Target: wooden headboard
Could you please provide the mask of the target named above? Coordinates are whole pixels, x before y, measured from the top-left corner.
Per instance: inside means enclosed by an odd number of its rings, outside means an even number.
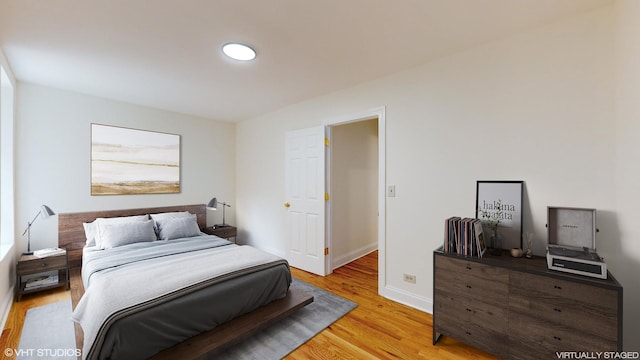
[[[206,207],[203,203],[196,205],[191,205],[160,207],[131,209],[113,210],[72,213],[63,213],[58,215],[58,247],[66,249],[68,253],[69,267],[79,267],[82,263],[82,250],[86,242],[83,223],[93,221],[97,218],[103,218],[127,216],[150,214],[181,211],[188,211],[197,215],[197,222],[201,229],[206,228]]]

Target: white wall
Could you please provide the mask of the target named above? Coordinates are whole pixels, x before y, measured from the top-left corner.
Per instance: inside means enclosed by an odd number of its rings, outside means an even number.
[[[287,107],[275,112],[239,123],[237,127],[237,185],[238,219],[243,241],[265,248],[284,249],[284,135],[286,131],[322,124],[328,120],[386,105],[386,184],[396,185],[397,196],[386,200],[386,242],[385,257],[387,282],[381,290],[389,296],[423,309],[432,310],[432,251],[442,243],[442,221],[451,215],[474,216],[476,180],[524,180],[526,189],[524,230],[536,233],[534,252],[543,255],[546,241],[546,209],[548,205],[598,208],[598,242],[601,254],[608,259],[612,272],[618,273],[619,238],[616,202],[615,177],[616,135],[614,121],[613,7],[606,7],[519,34],[505,34],[506,39],[448,56],[420,67]],[[417,284],[403,282],[402,273],[417,274]]]
[[[20,233],[37,212],[41,204],[47,204],[57,213],[188,204],[200,204],[208,202],[213,195],[233,204],[235,191],[235,124],[221,122],[122,103],[75,93],[19,82],[17,91],[16,162],[18,166],[16,172],[16,232]],[[176,194],[90,196],[90,123],[96,123],[177,134],[181,135],[181,192]],[[48,219],[38,219],[31,229],[32,249],[57,246],[57,217]],[[221,212],[209,212],[207,221],[211,224],[222,221]],[[228,222],[234,223],[234,207],[227,212]],[[26,248],[26,239],[19,238],[18,252]]]
[[[616,35],[616,101],[615,122],[616,130],[615,183],[617,205],[613,219],[617,225],[616,239],[620,239],[614,256],[609,259],[609,264],[615,261],[617,270],[615,274],[624,287],[624,343],[626,349],[638,351],[640,342],[640,282],[637,277],[640,272],[640,228],[638,224],[640,215],[640,143],[640,2],[633,0],[619,0],[616,4],[617,8]]]
[[[0,150],[2,161],[0,172],[2,176],[0,188],[0,197],[1,203],[0,210],[1,216],[0,225],[0,328],[3,328],[13,300],[13,285],[15,281],[14,265],[15,261],[14,246],[14,157],[14,138],[15,114],[14,107],[15,103],[13,95],[16,83],[8,63],[0,48],[0,64],[7,78],[0,79],[0,111],[2,115],[2,122],[0,126]]]
[[[378,121],[374,119],[333,126],[331,128],[330,152],[331,156],[330,174],[331,238],[331,251],[332,269],[339,267],[373,251],[378,247],[377,225],[378,211]]]

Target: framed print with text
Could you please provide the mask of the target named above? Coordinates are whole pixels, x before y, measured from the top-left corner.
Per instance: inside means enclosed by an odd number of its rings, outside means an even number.
[[[523,181],[477,181],[476,194],[476,218],[481,219],[483,223],[485,234],[491,234],[497,222],[498,235],[502,240],[502,249],[522,248],[522,225]]]

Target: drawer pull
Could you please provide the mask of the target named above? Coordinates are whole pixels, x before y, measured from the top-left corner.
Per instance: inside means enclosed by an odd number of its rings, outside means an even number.
[[[562,312],[562,310],[557,308],[554,308],[554,311],[557,312]]]
[[[472,270],[472,267],[468,265],[466,267],[467,270]]]
[[[466,288],[471,289],[472,288],[471,285],[466,285],[465,284]]]
[[[45,263],[41,263],[41,267],[45,267],[48,265]]]
[[[472,312],[472,310],[468,308],[466,308],[467,313],[468,312]]]
[[[554,339],[558,341],[561,341],[561,338],[556,336],[553,336]]]
[[[560,290],[562,290],[562,287],[557,285],[554,285],[554,288]]]
[[[465,331],[465,334],[471,336],[472,335],[469,331]]]

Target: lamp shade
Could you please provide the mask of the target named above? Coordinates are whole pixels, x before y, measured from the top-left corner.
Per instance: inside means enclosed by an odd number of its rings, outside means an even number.
[[[46,205],[42,205],[41,210],[41,217],[45,219],[51,216],[52,216],[56,215],[54,211]]]
[[[228,226],[225,221],[226,221],[225,208],[227,207],[231,207],[230,205],[225,202],[219,202],[218,203],[217,198],[214,197],[209,201],[207,205],[207,209],[216,210],[217,210],[219,205],[222,207],[223,213],[223,219],[222,224],[218,224],[214,225],[214,228],[216,228]]]
[[[207,205],[207,208],[214,210],[217,210],[217,200],[215,197],[211,199]]]
[[[56,214],[54,211],[46,205],[42,205],[40,209],[33,219],[32,221],[28,222],[28,224],[22,235],[23,236],[27,233],[27,251],[22,254],[29,255],[33,254],[30,249],[30,229],[35,221],[37,220],[38,216],[43,217],[41,218],[46,219]]]

